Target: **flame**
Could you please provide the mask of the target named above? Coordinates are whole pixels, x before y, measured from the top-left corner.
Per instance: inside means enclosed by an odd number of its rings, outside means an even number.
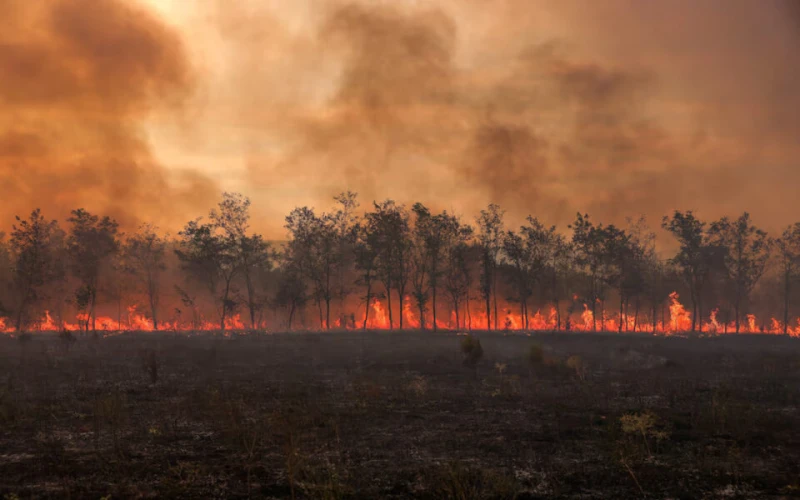
[[[670,303],[669,309],[670,311],[670,329],[667,333],[675,333],[687,331],[691,329],[691,314],[686,311],[684,307],[679,301],[679,296],[677,292],[673,292],[669,295]]]
[[[153,320],[143,313],[139,312],[135,304],[125,308],[126,314],[116,318],[98,315],[91,325],[91,319],[87,313],[76,314],[74,322],[52,317],[50,311],[44,311],[42,317],[29,326],[31,331],[77,331],[95,328],[107,335],[114,332],[155,330]],[[638,322],[636,316],[603,313],[603,317],[598,319],[597,329],[610,332],[621,331],[632,332],[635,327],[638,332],[666,335],[677,335],[690,331],[692,323],[691,313],[684,308],[677,293],[669,294],[669,323],[656,322],[654,327],[651,319],[642,316]],[[194,322],[183,322],[178,318],[171,321],[159,321],[159,330],[189,332],[197,330],[218,331],[220,323],[200,317]],[[741,330],[746,334],[784,334],[784,323],[772,317],[767,323],[760,323],[755,315],[747,314]],[[558,328],[558,311],[552,305],[546,315],[540,309],[527,318],[527,331],[552,331]],[[714,308],[706,321],[699,321],[696,328],[701,332],[711,335],[735,332],[734,322],[724,324],[718,320],[719,308]],[[526,317],[506,307],[500,310],[498,328],[510,331],[521,331],[526,329]],[[367,324],[370,329],[389,329],[388,311],[381,300],[373,299]],[[594,316],[587,303],[584,303],[579,322],[567,315],[564,319],[576,330],[591,331],[594,326]],[[420,324],[410,297],[405,297],[401,313],[404,321],[404,327],[419,328]],[[494,328],[494,321],[490,322],[485,311],[471,309],[471,329]],[[437,328],[448,330],[457,327],[455,311],[451,310],[449,315],[441,314],[436,323]],[[226,331],[246,330],[249,325],[244,322],[238,313],[225,319]],[[333,322],[333,327],[349,329],[357,328],[357,322],[347,321],[344,314]],[[786,328],[788,335],[800,338],[800,317]],[[0,333],[15,333],[15,328],[9,324],[9,319],[0,317]],[[466,306],[458,323],[465,328],[468,324]],[[266,321],[257,326],[265,330],[268,326]]]
[[[586,303],[583,303],[584,310],[581,315],[583,322],[583,326],[584,330],[588,331],[592,329],[594,324],[594,316],[592,311],[591,311]]]

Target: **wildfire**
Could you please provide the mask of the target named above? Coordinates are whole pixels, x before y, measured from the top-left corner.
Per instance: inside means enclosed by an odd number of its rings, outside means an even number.
[[[107,316],[97,316],[93,322],[87,313],[77,314],[74,322],[52,317],[50,311],[45,311],[42,317],[27,328],[31,331],[75,331],[96,329],[105,333],[132,331],[155,331],[153,320],[137,310],[136,306],[130,306],[117,319]],[[631,332],[635,331],[666,335],[684,334],[692,329],[692,314],[685,309],[677,292],[669,294],[669,319],[665,324],[626,314],[610,316],[604,313],[597,323],[597,329],[604,331],[620,331]],[[551,307],[546,315],[539,310],[526,318],[510,309],[503,309],[497,323],[499,328],[510,331],[553,331],[561,328],[557,308]],[[454,310],[446,319],[437,318],[437,327],[444,330],[458,328],[486,329],[494,326],[494,316],[489,322],[485,311],[464,311],[458,319]],[[171,321],[159,321],[159,330],[188,332],[199,330],[220,331],[220,324],[200,317],[199,321],[183,322],[178,319]],[[740,330],[745,333],[784,334],[784,323],[772,317],[768,323],[760,323],[755,315],[748,314]],[[697,321],[696,330],[706,334],[721,334],[735,331],[735,323],[723,323],[719,321],[719,309],[712,309],[707,321]],[[390,326],[387,308],[381,300],[373,299],[370,305],[367,328],[389,330]],[[563,325],[572,324],[574,329],[591,332],[595,326],[593,313],[585,302],[578,322],[565,316]],[[420,328],[420,321],[415,313],[412,300],[406,296],[401,312],[405,328]],[[226,318],[225,323],[226,330],[244,330],[249,327],[237,313]],[[332,323],[335,328],[355,329],[359,327],[358,322],[338,319]],[[800,338],[800,317],[785,329],[787,334]],[[6,318],[0,318],[0,333],[14,333],[15,329]],[[264,329],[268,326],[263,322],[259,327]],[[399,327],[399,322],[395,319],[394,326]]]

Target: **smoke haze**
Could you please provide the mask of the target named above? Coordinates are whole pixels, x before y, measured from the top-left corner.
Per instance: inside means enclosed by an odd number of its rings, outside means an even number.
[[[255,225],[272,237],[281,237],[283,216],[297,204],[328,208],[330,197],[346,188],[359,192],[363,203],[387,197],[453,210],[470,217],[489,202],[500,203],[515,223],[531,212],[549,223],[567,224],[579,209],[605,222],[621,222],[626,215],[646,214],[654,221],[674,209],[696,209],[704,219],[749,210],[758,224],[774,231],[798,219],[794,189],[800,179],[800,98],[798,94],[800,19],[796,2],[739,0],[646,2],[624,1],[424,1],[192,2],[56,1],[43,3],[1,0],[0,11],[6,21],[0,39],[0,99],[7,111],[0,120],[0,170],[4,199],[0,214],[6,221],[39,205],[53,218],[79,206],[117,216],[125,225],[150,219],[171,229],[207,211],[222,189],[238,190],[253,198]]]

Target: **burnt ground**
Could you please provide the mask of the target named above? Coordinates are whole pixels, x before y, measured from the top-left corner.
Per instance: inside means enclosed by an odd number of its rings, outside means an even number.
[[[27,340],[0,338],[0,497],[117,498],[125,497],[396,498],[725,498],[784,497],[800,495],[800,341],[776,336],[733,336],[699,339],[572,333],[525,335],[478,334],[485,354],[475,369],[464,365],[458,336],[426,332],[334,333],[255,335],[221,338],[208,334],[186,338],[163,334],[130,334],[102,339],[79,338],[73,343],[42,334]],[[528,358],[533,344],[542,346],[542,357]]]

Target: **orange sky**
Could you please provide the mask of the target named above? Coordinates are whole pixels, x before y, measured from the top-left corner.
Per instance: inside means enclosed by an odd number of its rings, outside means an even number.
[[[795,191],[800,182],[800,65],[800,11],[793,0],[536,1],[528,0],[269,1],[177,0],[0,0],[0,16],[7,24],[0,34],[0,100],[5,111],[0,121],[0,228],[37,205],[59,219],[76,206],[113,214],[129,227],[147,219],[173,231],[187,220],[206,213],[223,189],[237,190],[253,198],[255,225],[272,237],[281,237],[283,216],[297,204],[326,208],[332,195],[347,188],[361,193],[362,203],[389,197],[454,210],[469,217],[488,202],[500,203],[516,221],[531,213],[550,223],[567,224],[579,209],[611,223],[644,213],[654,222],[673,209],[696,209],[706,219],[750,210],[757,223],[774,230],[800,219]]]

